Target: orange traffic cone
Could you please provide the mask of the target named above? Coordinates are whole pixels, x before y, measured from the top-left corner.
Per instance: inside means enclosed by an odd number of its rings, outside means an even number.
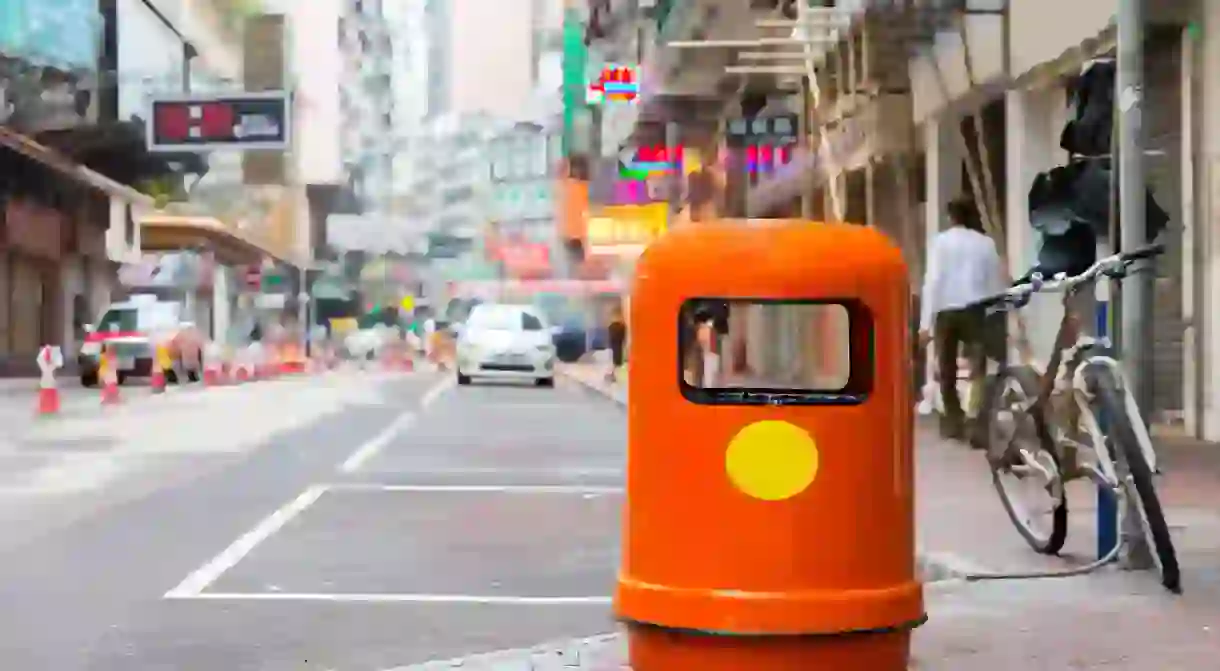
[[[159,394],[166,392],[166,376],[164,372],[159,366],[153,365],[150,374],[150,388],[152,393]]]
[[[221,374],[217,367],[214,363],[209,363],[204,367],[203,376],[203,382],[205,387],[219,386],[221,383]]]
[[[42,372],[39,389],[37,410],[39,415],[57,414],[61,409],[60,394],[54,376],[55,369],[62,365],[62,361],[57,361],[57,356],[61,356],[58,351],[50,346],[44,346],[40,352],[38,364]]]
[[[113,351],[108,346],[99,357],[99,378],[101,382],[101,403],[106,406],[120,403],[120,397],[115,358]]]
[[[59,390],[54,386],[49,387],[40,387],[38,398],[38,414],[43,415],[57,414],[60,410],[61,404]]]
[[[118,404],[121,400],[117,378],[113,374],[102,381],[101,399],[102,405],[111,405]]]
[[[172,358],[170,358],[168,348],[163,344],[158,344],[154,350],[154,355],[150,373],[150,384],[151,392],[155,394],[165,393],[167,384],[167,371],[171,370],[173,366]]]

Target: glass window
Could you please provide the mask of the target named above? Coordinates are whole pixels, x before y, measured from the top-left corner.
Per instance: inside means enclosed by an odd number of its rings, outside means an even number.
[[[527,313],[522,313],[522,326],[525,331],[540,331],[545,329],[542,322],[537,316]]]
[[[177,328],[180,323],[180,304],[173,302],[160,302],[140,307],[138,318],[139,331],[147,331]]]
[[[133,332],[138,330],[138,312],[133,306],[123,308],[113,308],[105,312],[100,319],[95,330],[101,333],[110,333]]]
[[[694,299],[685,302],[679,313],[679,383],[684,395],[693,402],[728,404],[813,404],[862,402],[871,385],[871,334],[867,310],[861,304],[792,301]]]
[[[489,305],[480,305],[472,311],[467,322],[467,328],[477,330],[502,330],[517,331],[522,330],[522,313],[520,309],[507,306]]]

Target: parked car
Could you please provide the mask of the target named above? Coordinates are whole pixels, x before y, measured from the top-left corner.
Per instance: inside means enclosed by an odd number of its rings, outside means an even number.
[[[202,370],[202,354],[205,338],[201,331],[191,322],[186,319],[182,302],[162,300],[154,296],[134,296],[127,301],[115,303],[104,310],[96,323],[85,326],[86,334],[77,357],[82,385],[89,387],[98,384],[100,354],[104,346],[112,346],[116,356],[116,372],[120,385],[130,376],[146,376],[151,373],[155,355],[155,343],[164,342],[174,366],[167,377],[169,382],[177,382],[179,373],[185,374],[190,381],[198,381]]]
[[[531,306],[483,303],[473,308],[468,318],[458,327],[457,358],[456,367],[458,385],[469,385],[474,378],[532,380],[539,386],[554,386],[556,349],[552,341],[549,327],[539,313]]]

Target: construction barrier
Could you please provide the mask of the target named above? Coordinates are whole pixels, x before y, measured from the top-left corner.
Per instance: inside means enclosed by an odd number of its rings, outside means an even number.
[[[861,226],[772,221],[765,228],[737,222],[709,222],[694,228],[675,229],[652,244],[638,262],[632,299],[633,346],[628,366],[629,437],[623,554],[614,600],[615,614],[626,625],[630,667],[636,671],[789,671],[795,669],[905,671],[909,666],[911,631],[925,621],[922,587],[915,574],[913,430],[907,341],[908,273],[899,250],[878,230]],[[799,306],[827,306],[848,312],[849,379],[834,389],[799,380],[782,390],[684,382],[678,342],[694,340],[683,315],[695,299],[754,305]]]

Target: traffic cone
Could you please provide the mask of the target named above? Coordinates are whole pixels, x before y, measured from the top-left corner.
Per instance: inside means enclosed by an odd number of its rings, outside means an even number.
[[[114,405],[120,403],[121,398],[116,374],[112,373],[102,381],[101,396],[101,401],[103,405]]]
[[[49,387],[40,387],[38,398],[38,414],[43,415],[50,415],[59,413],[61,406],[60,395],[59,390],[54,386]]]
[[[165,373],[158,365],[153,364],[150,374],[150,389],[153,394],[163,394],[166,390],[166,377]]]
[[[60,394],[54,376],[54,371],[62,364],[61,360],[57,362],[58,350],[50,346],[44,346],[40,352],[38,364],[42,372],[40,379],[37,410],[39,415],[46,415],[57,414],[61,409]]]
[[[112,405],[117,404],[121,401],[117,376],[115,357],[112,350],[107,346],[99,358],[99,378],[101,382],[101,404],[106,405]]]

